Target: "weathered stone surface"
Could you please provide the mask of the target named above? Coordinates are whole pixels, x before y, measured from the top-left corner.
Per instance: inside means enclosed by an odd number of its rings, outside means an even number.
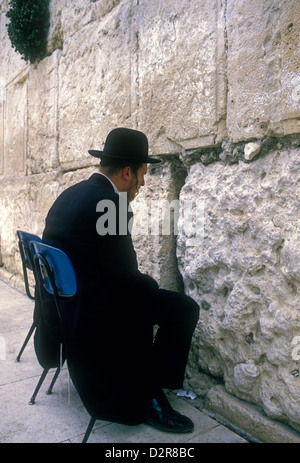
[[[300,32],[300,5],[298,1],[286,2],[282,0],[267,0],[263,2],[238,2],[228,1],[227,6],[228,70],[228,89],[227,128],[229,137],[234,141],[260,138],[274,134],[281,135],[286,134],[299,133],[300,127],[300,100],[299,96],[300,72],[299,48]]]
[[[28,94],[27,101],[27,129],[28,133],[27,146],[27,175],[50,171],[58,168],[58,122],[58,65],[60,54],[59,49],[50,56],[44,59],[37,68],[31,70],[28,80],[28,85],[27,90]]]
[[[31,232],[35,234],[41,235],[44,224],[45,214],[52,204],[58,193],[59,189],[59,185],[56,172],[48,173],[40,176],[33,176],[14,179],[14,181],[7,179],[1,181],[0,190],[0,202],[1,212],[0,219],[1,241],[1,250],[3,262],[7,270],[13,273],[17,272],[22,274],[21,261],[18,248],[16,230],[19,229]]]
[[[36,175],[15,179],[13,183],[9,179],[1,181],[0,188],[0,206],[1,210],[0,221],[1,239],[0,244],[1,256],[5,264],[6,269],[12,273],[18,273],[22,276],[22,269],[16,234],[16,230],[21,229],[41,236],[44,228],[44,222],[49,209],[58,195],[64,190],[71,185],[87,178],[91,175],[94,169],[84,169],[74,172],[70,172],[63,175],[54,171],[46,174]]]
[[[177,232],[176,221],[179,211],[179,192],[184,182],[186,172],[179,160],[178,157],[170,156],[163,160],[161,164],[149,166],[148,170],[148,174],[145,178],[146,185],[131,206],[135,216],[134,220],[133,237],[135,247],[137,251],[137,256],[141,271],[152,275],[159,283],[162,288],[178,291],[182,291],[182,279],[178,269],[176,254],[176,240]]]
[[[27,72],[24,74],[18,75],[6,84],[5,93],[5,98],[2,104],[2,134],[1,132],[2,156],[1,169],[0,174],[6,177],[24,176],[26,172],[26,158],[27,146],[26,142],[27,128]]]
[[[6,13],[8,9],[8,0],[1,0],[0,9],[0,33],[1,53],[1,64],[0,75],[1,79],[3,79],[5,84],[26,64],[19,54],[12,49],[11,44],[8,38],[6,25],[8,22],[8,18],[6,17]]]
[[[253,142],[251,143],[247,143],[245,146],[244,151],[244,155],[246,160],[252,160],[255,156],[259,154],[260,150],[261,150],[262,144],[261,142]]]
[[[206,167],[198,163],[191,167],[180,196],[182,202],[196,200],[204,203],[204,238],[199,246],[187,246],[187,236],[182,233],[178,238],[177,254],[187,293],[198,301],[202,309],[195,343],[198,347],[198,364],[200,369],[224,379],[227,391],[243,399],[259,404],[270,417],[299,423],[300,409],[297,391],[299,387],[299,377],[291,373],[300,368],[292,355],[292,338],[300,332],[299,301],[297,297],[300,287],[298,256],[299,252],[299,238],[298,233],[300,212],[299,205],[299,148],[279,152],[275,151],[248,164],[241,162],[237,165],[212,164]]]
[[[76,31],[76,35],[71,34],[65,38],[59,69],[60,86],[59,91],[60,96],[59,101],[60,121],[59,136],[60,140],[59,153],[59,160],[63,169],[72,169],[95,164],[93,158],[87,153],[87,149],[102,149],[107,133],[113,128],[119,126],[136,127],[134,112],[136,108],[132,88],[135,78],[132,69],[132,59],[136,46],[136,40],[134,32],[133,2],[127,0],[112,10],[109,16],[99,20],[95,17],[89,21],[84,21],[81,27]],[[132,104],[134,109],[132,114]]]
[[[224,424],[228,424],[247,438],[255,442],[274,443],[300,443],[300,435],[288,427],[267,417],[258,407],[240,400],[227,393],[223,387],[219,385],[210,389],[206,399],[206,406],[208,410],[213,411],[215,417]]]
[[[224,135],[222,120],[225,114],[226,90],[224,71],[225,65],[224,24],[224,13],[222,3],[201,1],[195,2],[154,1],[140,0],[139,5],[138,31],[139,35],[138,64],[139,102],[139,125],[145,128],[151,140],[151,148],[154,154],[177,153],[184,149],[191,149],[199,146],[214,145],[220,137]]]
[[[60,1],[62,0],[51,0],[50,7],[51,20],[48,41],[48,52],[51,53],[58,48],[63,50],[65,38],[66,39],[77,34],[79,30],[91,23],[100,21],[120,3],[120,0],[77,0],[75,5],[71,0]]]

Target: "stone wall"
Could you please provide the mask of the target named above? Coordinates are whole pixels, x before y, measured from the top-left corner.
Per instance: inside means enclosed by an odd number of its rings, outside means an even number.
[[[300,319],[299,310],[300,261],[299,244],[299,176],[300,88],[299,53],[300,5],[297,0],[211,0],[150,0],[51,0],[51,24],[48,43],[48,56],[35,66],[27,64],[12,50],[5,28],[8,1],[1,0],[0,33],[1,38],[0,105],[0,258],[3,269],[17,276],[22,272],[15,232],[18,228],[41,234],[47,210],[59,193],[68,186],[88,176],[96,167],[96,161],[87,154],[88,149],[101,147],[109,130],[118,126],[137,128],[148,134],[151,152],[163,160],[160,165],[151,167],[144,190],[133,206],[140,221],[144,204],[150,205],[153,198],[167,201],[180,200],[178,237],[152,233],[134,235],[141,269],[150,273],[166,288],[185,291],[196,299],[201,307],[201,318],[195,334],[188,372],[188,383],[201,395],[203,373],[211,375],[212,383],[221,382],[230,394],[257,405],[269,416],[300,429],[299,370]],[[186,204],[201,205],[201,242],[194,242],[186,225]]]

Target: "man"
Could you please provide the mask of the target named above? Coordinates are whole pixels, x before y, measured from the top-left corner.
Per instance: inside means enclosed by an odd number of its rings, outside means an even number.
[[[128,424],[135,424],[146,422],[163,430],[174,432],[191,432],[194,426],[190,419],[173,410],[161,388],[181,389],[191,340],[199,315],[199,306],[187,296],[159,288],[155,280],[139,271],[131,236],[128,230],[128,222],[133,216],[120,200],[120,194],[127,194],[128,202],[132,201],[144,183],[148,163],[156,163],[161,161],[148,156],[148,141],[143,132],[119,127],[108,134],[103,151],[90,150],[89,154],[101,158],[100,171],[95,173],[88,179],[69,188],[60,195],[51,208],[47,216],[43,239],[48,244],[62,249],[71,259],[77,276],[78,290],[72,301],[62,303],[63,327],[70,376],[85,406],[91,415],[97,418]],[[160,326],[153,343],[153,325]]]

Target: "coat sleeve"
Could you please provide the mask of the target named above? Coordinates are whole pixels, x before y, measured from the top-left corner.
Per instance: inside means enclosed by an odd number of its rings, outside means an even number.
[[[115,201],[116,221],[115,233],[107,233],[104,237],[98,234],[97,243],[99,258],[101,258],[101,264],[104,268],[103,274],[107,273],[111,278],[111,282],[116,282],[119,289],[125,289],[144,294],[158,290],[158,284],[153,278],[148,275],[141,273],[138,269],[138,264],[135,250],[133,244],[131,235],[128,229],[128,223],[132,218],[132,212],[129,212],[127,207],[127,215],[119,213],[119,202],[117,198]],[[126,225],[124,228],[124,223],[120,224],[120,217],[126,217]]]

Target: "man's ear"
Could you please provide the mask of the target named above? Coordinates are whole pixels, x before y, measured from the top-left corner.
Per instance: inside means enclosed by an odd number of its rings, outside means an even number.
[[[122,171],[122,178],[127,181],[129,179],[131,172],[131,167],[129,166],[125,166]]]

